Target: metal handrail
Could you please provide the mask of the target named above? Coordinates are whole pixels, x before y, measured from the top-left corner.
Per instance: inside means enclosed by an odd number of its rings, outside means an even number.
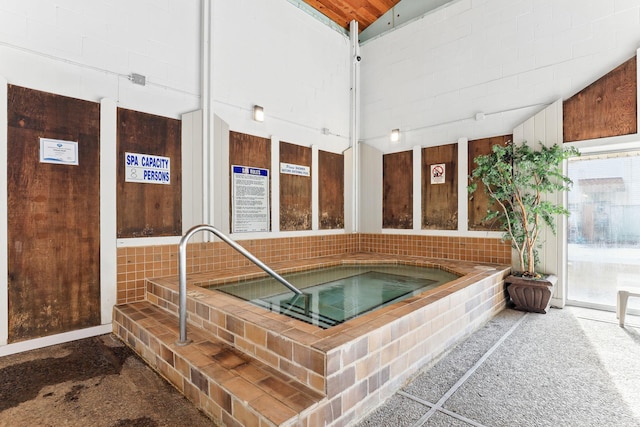
[[[200,231],[209,231],[240,253],[276,280],[298,295],[303,293],[244,248],[214,227],[210,225],[203,224],[192,227],[181,239],[179,245],[179,322],[180,336],[176,344],[183,346],[188,344],[186,328],[187,305],[186,284],[186,249],[188,241],[194,234]]]

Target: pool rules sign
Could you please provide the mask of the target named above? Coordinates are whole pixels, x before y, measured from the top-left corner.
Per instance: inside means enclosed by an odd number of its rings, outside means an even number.
[[[269,170],[267,169],[233,165],[232,168],[232,233],[249,232],[265,232],[269,231],[270,212],[269,207]]]

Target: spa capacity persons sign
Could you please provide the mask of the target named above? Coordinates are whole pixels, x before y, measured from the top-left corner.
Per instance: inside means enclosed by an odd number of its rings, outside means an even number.
[[[170,158],[161,156],[125,152],[125,181],[148,184],[159,184],[170,185]]]
[[[265,232],[269,231],[269,222],[270,218],[269,203],[269,170],[260,168],[232,165],[232,233],[249,232]]]

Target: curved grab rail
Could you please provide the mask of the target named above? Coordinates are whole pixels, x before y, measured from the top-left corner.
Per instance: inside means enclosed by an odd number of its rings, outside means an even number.
[[[279,282],[298,295],[303,293],[244,248],[211,225],[202,224],[192,227],[181,239],[179,245],[179,323],[180,335],[179,340],[175,343],[178,345],[184,345],[188,344],[186,328],[187,305],[186,284],[186,249],[189,239],[196,233],[200,231],[209,231],[236,250],[268,274]]]

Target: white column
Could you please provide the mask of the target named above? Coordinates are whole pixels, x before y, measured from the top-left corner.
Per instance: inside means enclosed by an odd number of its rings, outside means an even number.
[[[319,148],[315,145],[311,145],[312,153],[312,163],[311,167],[312,175],[312,210],[311,208],[312,216],[312,230],[315,231],[319,230]]]
[[[383,186],[383,153],[377,149],[363,142],[360,147],[361,164],[366,165],[366,168],[361,170],[360,177],[361,186],[360,191],[361,196],[359,205],[360,227],[359,232],[366,233],[382,233]]]
[[[350,41],[351,45],[350,54],[352,55],[351,68],[351,125],[350,140],[352,151],[352,198],[351,203],[352,207],[351,218],[352,216],[351,232],[356,233],[360,230],[358,219],[359,214],[358,210],[359,202],[359,162],[360,158],[359,153],[359,130],[360,98],[359,94],[360,78],[360,56],[358,36],[358,22],[353,19],[350,23]]]
[[[196,111],[182,114],[181,139],[182,169],[182,234],[185,234],[192,227],[204,223],[203,214],[205,210],[203,200],[203,164],[202,160],[203,156],[203,142],[202,127],[203,113],[201,109]],[[200,241],[205,233],[199,233],[191,239]]]
[[[0,75],[0,130],[0,167],[0,241],[5,243],[0,245],[0,345],[6,345],[8,338],[8,248],[7,244],[8,240],[8,224],[7,205],[8,201],[7,186],[7,131],[8,127],[7,114],[7,81]]]
[[[214,161],[211,168],[211,174],[213,178],[209,197],[212,201],[211,222],[217,229],[226,234],[230,234],[230,178],[229,155],[229,125],[220,118],[214,115],[214,136],[212,142],[212,157]]]
[[[117,138],[117,105],[115,101],[110,99],[102,99],[100,109],[100,275],[101,309],[101,324],[108,324],[112,322],[112,311],[117,299],[117,209],[116,205],[117,195],[117,171],[118,167]]]
[[[468,177],[469,173],[468,166],[468,138],[458,138],[458,157],[457,161],[458,167],[458,231],[464,232],[468,231],[468,199],[469,195],[467,190],[468,184]]]
[[[637,71],[637,75],[636,82],[640,82],[640,48],[636,50]],[[637,88],[637,93],[636,100],[640,100],[640,85],[636,84]],[[637,123],[640,123],[640,108],[636,108],[637,112]]]
[[[271,207],[270,205],[271,213],[271,231],[277,234],[280,230],[280,175],[280,142],[279,138],[272,136],[271,139]]]
[[[421,231],[422,211],[422,147],[418,146],[414,146],[413,149],[413,231]]]
[[[202,136],[203,140],[202,149],[202,219],[204,223],[213,224],[216,201],[212,194],[215,183],[213,167],[216,161],[213,148],[214,140],[214,118],[213,103],[214,91],[213,78],[214,56],[213,29],[215,0],[201,1],[201,14],[202,18],[201,27],[201,93],[202,125]],[[210,233],[204,233],[202,237],[205,241],[209,241],[212,237]]]

